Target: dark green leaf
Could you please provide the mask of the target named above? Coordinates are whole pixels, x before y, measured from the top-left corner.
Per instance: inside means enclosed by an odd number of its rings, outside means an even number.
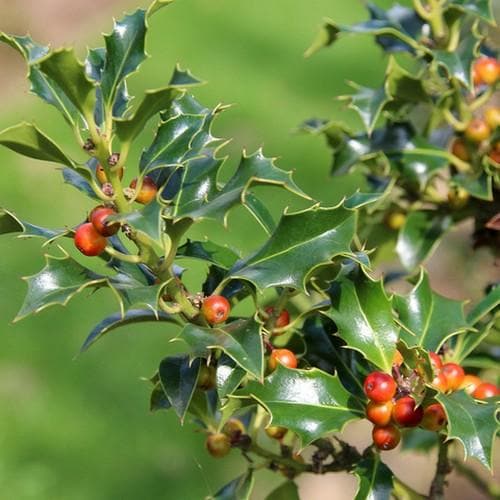
[[[227,355],[223,354],[218,362],[216,372],[216,377],[217,391],[220,399],[225,398],[234,392],[239,386],[246,374],[245,370],[240,367]]]
[[[22,306],[14,321],[17,321],[33,313],[36,313],[49,306],[57,304],[65,305],[70,301],[72,297],[86,288],[91,287],[95,288],[101,286],[106,282],[106,278],[97,275],[77,262],[69,256],[65,256],[60,258],[46,255],[46,266],[38,273],[32,276],[24,278],[28,284],[28,291]]]
[[[19,124],[6,129],[0,132],[0,144],[20,154],[31,158],[63,164],[67,166],[74,166],[73,161],[63,153],[57,145],[48,137],[44,134],[33,124],[23,122]]]
[[[450,228],[452,221],[450,215],[442,215],[434,211],[426,210],[428,211],[415,211],[410,213],[407,217],[406,222],[399,234],[396,249],[399,257],[406,269],[411,270],[415,268],[431,255],[433,251],[446,231]]]
[[[494,17],[491,8],[490,0],[451,0],[447,3],[449,7],[456,7],[468,13],[472,14],[485,20],[490,23],[494,23]]]
[[[4,234],[15,233],[24,231],[24,226],[21,222],[15,215],[5,209],[0,208],[0,234]]]
[[[469,331],[458,336],[454,351],[454,359],[459,363],[463,363],[473,351],[490,335],[492,335],[498,332],[498,326],[496,326],[497,319],[496,321],[495,315],[491,320],[479,326],[476,325],[477,330]]]
[[[391,160],[397,167],[405,181],[421,190],[423,190],[431,178],[437,174],[441,170],[448,166],[449,162],[447,157],[441,149],[433,148],[428,148],[424,147],[417,147],[403,151],[400,155],[391,156]]]
[[[437,352],[442,344],[453,335],[462,332],[468,328],[464,315],[462,302],[446,298],[432,291],[427,273],[422,270],[418,282],[409,294],[405,296],[394,295],[394,308],[399,316],[399,320],[404,327],[401,332],[401,337],[408,347],[418,346],[430,351]]]
[[[329,291],[331,302],[331,309],[324,313],[334,321],[338,329],[338,335],[347,342],[347,347],[355,349],[362,353],[364,357],[386,372],[390,373],[399,332],[393,318],[391,300],[386,297],[382,281],[374,281],[360,271],[357,276],[347,276],[334,283]]]
[[[192,241],[188,239],[185,244],[179,247],[177,251],[177,257],[186,257],[200,259],[214,264],[223,269],[229,269],[239,258],[238,254],[228,247],[219,245],[211,241]]]
[[[333,376],[314,368],[310,370],[288,369],[279,364],[275,371],[265,379],[263,384],[252,381],[243,389],[239,391],[237,395],[253,397],[257,402],[265,407],[272,417],[272,425],[284,426],[296,433],[301,438],[303,447],[321,437],[332,432],[340,431],[348,421],[364,418],[364,408],[362,403],[348,392],[342,385],[337,376]]]
[[[468,313],[467,318],[467,323],[472,326],[476,324],[480,320],[500,305],[500,285],[495,285],[492,289],[481,301],[476,304],[472,310]]]
[[[82,114],[86,118],[92,116],[95,104],[95,86],[93,82],[88,79],[85,70],[84,65],[78,61],[73,49],[60,49],[50,53],[38,62],[41,71],[58,85],[60,89],[64,92],[68,99]]]
[[[180,333],[178,338],[182,339],[191,347],[191,351],[194,356],[204,356],[209,349],[215,349],[220,348],[240,366],[259,380],[263,377],[264,360],[263,351],[263,343],[261,333],[261,325],[252,318],[245,320],[237,320],[226,325],[212,328],[206,328],[191,324],[186,325]]]
[[[497,418],[498,406],[494,400],[477,402],[463,391],[459,391],[449,394],[438,393],[435,398],[442,404],[448,418],[448,437],[460,441],[464,447],[465,457],[473,457],[480,461],[486,468],[491,469],[492,463],[492,449],[494,440],[499,428]]]
[[[33,225],[21,220],[13,213],[5,209],[0,208],[0,234],[4,234],[21,232],[20,238],[39,237],[46,238],[49,242],[57,238],[71,233],[71,231],[67,229],[59,229],[53,230]]]
[[[177,65],[174,70],[174,72],[168,86],[181,88],[183,89],[187,87],[197,86],[204,83],[196,77],[188,70],[183,70]]]
[[[300,500],[299,494],[298,492],[298,488],[295,482],[289,480],[279,486],[275,489],[267,496],[265,500]]]
[[[105,36],[106,54],[106,59],[102,73],[101,86],[105,107],[110,108],[115,99],[117,90],[125,78],[130,74],[136,70],[146,57],[145,50],[146,21],[145,14],[145,10],[139,9],[134,13],[126,16],[120,21],[115,21],[112,33]]]
[[[150,398],[150,411],[154,412],[160,410],[167,410],[171,408],[171,405],[165,394],[160,382],[158,382],[152,391]]]
[[[380,454],[374,454],[362,459],[356,466],[353,472],[357,477],[359,481],[358,489],[355,500],[390,500],[393,488],[393,473],[380,459]]]
[[[191,360],[189,356],[181,355],[164,358],[161,362],[159,368],[159,375],[162,387],[169,401],[182,422],[183,422],[187,411],[191,402],[196,386],[201,363],[199,359]]]
[[[120,298],[123,313],[132,309],[149,309],[158,314],[158,300],[164,284],[145,286],[143,286],[139,283],[134,282],[116,283],[116,277],[110,281]]]
[[[254,481],[252,470],[250,468],[246,473],[238,477],[219,490],[212,499],[215,500],[249,500],[253,489]]]
[[[285,286],[305,290],[307,278],[317,267],[331,262],[334,257],[352,255],[350,245],[355,233],[356,217],[355,212],[340,206],[329,208],[315,206],[304,211],[283,215],[276,229],[265,244],[252,255],[238,262],[230,272],[229,279],[243,279],[251,282],[259,289],[275,286]]]
[[[453,183],[464,189],[474,197],[488,201],[492,201],[493,199],[492,177],[482,172],[479,175],[475,173],[467,174],[463,173],[457,174],[452,177]]]
[[[438,445],[439,441],[439,434],[435,432],[417,428],[407,430],[403,435],[402,444],[402,451],[413,451],[422,452],[427,454],[430,450]]]
[[[266,205],[258,198],[252,193],[248,191],[245,195],[245,206],[247,209],[258,222],[266,232],[269,236],[276,228],[276,224],[273,218]]]
[[[147,309],[128,310],[124,316],[122,312],[114,314],[104,319],[94,328],[85,341],[81,348],[80,352],[86,351],[89,347],[103,336],[116,328],[130,324],[136,323],[162,321],[170,322],[174,322],[172,317],[162,312],[158,312]]]

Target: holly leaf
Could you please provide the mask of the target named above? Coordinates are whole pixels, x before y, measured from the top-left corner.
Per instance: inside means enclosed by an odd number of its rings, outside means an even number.
[[[167,410],[171,408],[171,405],[165,394],[160,382],[158,382],[155,386],[151,393],[150,400],[150,411],[153,412],[161,410]]]
[[[257,221],[267,234],[269,235],[275,230],[276,224],[270,212],[265,204],[251,192],[247,190],[245,197],[245,207],[250,213]]]
[[[296,433],[301,438],[303,448],[316,439],[333,432],[341,431],[345,424],[351,421],[364,418],[364,405],[344,388],[336,375],[330,375],[315,368],[309,370],[291,369],[279,365],[270,376],[266,377],[263,384],[255,381],[249,382],[246,387],[237,392],[236,396],[247,396],[254,399],[267,410],[271,417],[273,425],[286,427]]]
[[[186,325],[180,333],[178,339],[184,340],[190,347],[193,356],[204,356],[211,349],[221,349],[241,367],[260,381],[263,377],[264,362],[263,349],[263,343],[261,333],[261,325],[252,318],[245,320],[237,320],[222,326],[211,328],[202,327],[197,325],[191,324]]]
[[[0,132],[0,144],[22,155],[32,158],[50,162],[61,163],[67,166],[75,167],[74,162],[62,152],[60,148],[47,136],[43,133],[34,125],[23,121],[22,123],[8,128]]]
[[[47,55],[49,51],[49,47],[43,46],[34,42],[30,36],[11,36],[0,32],[0,41],[5,42],[20,53],[25,59],[28,65],[28,78],[30,81],[30,91],[58,110],[69,124],[74,127],[76,123],[78,115],[78,110],[56,82],[41,72],[37,64],[40,59]]]
[[[162,312],[153,311],[149,309],[132,309],[123,314],[120,312],[109,316],[100,322],[91,332],[86,339],[80,350],[80,353],[84,352],[93,344],[103,336],[113,330],[122,326],[135,323],[162,321],[163,322],[175,322],[172,316]]]
[[[125,78],[137,69],[140,64],[145,60],[146,56],[145,51],[146,19],[146,11],[142,9],[138,9],[135,13],[127,15],[120,21],[115,21],[113,31],[109,34],[104,36],[106,48],[106,57],[104,66],[102,71],[101,84],[102,93],[105,107],[109,108],[115,100],[118,88]]]
[[[467,317],[467,322],[470,326],[474,326],[477,323],[483,318],[491,312],[500,306],[500,285],[495,285],[489,292],[482,300],[478,302],[468,314]]]
[[[491,8],[491,4],[490,0],[450,0],[448,3],[448,8],[455,7],[465,12],[481,18],[493,25],[495,20]]]
[[[88,178],[81,174],[82,168],[79,168],[78,172],[72,169],[64,167],[62,170],[63,179],[65,183],[70,185],[74,187],[91,198],[96,200],[100,200],[93,188]]]
[[[338,335],[347,343],[347,347],[361,352],[365,358],[384,371],[390,374],[392,367],[392,362],[399,334],[398,328],[394,321],[391,301],[386,295],[382,281],[374,281],[361,271],[355,275],[344,276],[339,281],[335,281],[328,292],[331,300],[331,308],[324,314],[336,323],[338,330]]]
[[[246,374],[246,371],[237,365],[233,359],[223,353],[218,362],[216,370],[216,379],[217,391],[220,399],[224,399],[235,391],[239,386]]]
[[[493,196],[492,177],[482,172],[480,173],[460,173],[452,176],[453,183],[464,189],[472,196],[476,198],[488,201],[493,201]]]
[[[237,262],[231,270],[227,279],[241,279],[249,281],[261,290],[269,287],[280,286],[285,286],[306,291],[306,280],[315,269],[326,264],[330,264],[336,256],[353,256],[350,246],[355,233],[356,219],[355,212],[340,206],[329,208],[324,208],[317,206],[302,211],[283,215],[276,229],[262,247],[248,257]]]
[[[75,54],[74,49],[59,49],[50,53],[38,62],[41,71],[59,86],[73,106],[80,111],[84,118],[92,116],[96,100],[95,91],[95,84],[87,77],[83,63],[79,62]]]
[[[392,498],[393,484],[393,473],[381,460],[379,454],[372,454],[359,461],[352,473],[357,477],[359,482],[355,500],[388,500]]]
[[[251,469],[248,469],[248,471],[227,484],[216,493],[214,497],[210,497],[214,500],[249,500],[253,489],[254,483],[253,473]]]
[[[468,325],[464,315],[462,302],[446,298],[432,291],[427,273],[422,268],[418,281],[409,294],[405,296],[395,295],[393,302],[394,308],[398,314],[400,323],[404,326],[401,332],[401,338],[408,347],[422,347],[427,350],[437,352],[440,346],[450,337],[466,330]]]
[[[399,233],[396,248],[397,253],[402,263],[406,269],[412,270],[429,257],[437,246],[441,238],[450,227],[452,223],[452,218],[448,215],[443,215],[431,210],[423,210],[421,211],[413,211],[407,217],[405,224]]]
[[[200,359],[191,360],[189,356],[183,355],[165,357],[161,362],[159,368],[159,376],[161,384],[166,396],[182,423],[189,407],[196,387],[201,363]]]
[[[18,321],[23,318],[33,313],[37,313],[46,308],[56,304],[65,305],[77,294],[86,288],[97,288],[106,284],[107,279],[94,273],[90,270],[81,265],[75,260],[69,256],[57,257],[46,255],[46,265],[38,274],[23,278],[27,281],[28,287],[28,291],[23,304],[14,321]]]
[[[11,212],[5,209],[0,208],[0,234],[7,234],[12,233],[23,232],[25,228],[23,223]]]
[[[208,240],[206,241],[193,241],[188,239],[185,244],[179,247],[177,251],[177,257],[185,257],[198,259],[209,262],[216,265],[221,268],[226,270],[233,266],[239,257],[238,254],[227,246],[222,246]]]
[[[463,444],[465,457],[474,457],[488,469],[492,468],[492,454],[493,442],[499,429],[497,417],[498,407],[494,400],[477,402],[463,391],[459,391],[448,394],[439,393],[434,397],[443,407],[448,419],[448,438],[459,440]]]
[[[163,284],[156,285],[144,286],[139,283],[133,282],[117,283],[115,278],[110,281],[120,298],[122,313],[125,314],[127,310],[145,308],[149,309],[158,315],[158,303]]]
[[[309,199],[296,185],[292,179],[291,173],[277,168],[274,163],[275,159],[266,158],[261,149],[253,154],[248,156],[244,153],[236,172],[220,190],[217,186],[217,173],[224,161],[209,154],[191,162],[183,168],[183,179],[176,199],[175,210],[172,215],[178,219],[183,218],[190,218],[194,220],[208,218],[225,221],[228,212],[234,205],[246,203],[246,194],[249,188],[256,184],[264,184],[278,186],[286,189],[294,194]]]
[[[297,484],[293,481],[289,480],[280,485],[275,489],[267,496],[265,500],[300,500]]]

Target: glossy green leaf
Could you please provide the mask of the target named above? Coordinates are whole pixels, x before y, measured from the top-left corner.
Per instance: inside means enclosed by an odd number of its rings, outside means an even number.
[[[227,484],[216,493],[215,496],[211,497],[211,500],[249,500],[253,489],[254,483],[253,473],[250,468],[246,473],[238,477]]]
[[[492,466],[492,454],[493,442],[499,429],[499,424],[497,420],[498,406],[494,400],[478,402],[461,390],[450,394],[437,393],[436,398],[443,406],[448,418],[448,438],[460,441],[464,447],[465,457],[474,457],[490,470]]]
[[[385,372],[390,373],[399,332],[393,317],[391,300],[386,296],[382,281],[374,281],[360,271],[356,276],[347,276],[338,281],[334,282],[329,292],[331,303],[331,308],[325,314],[333,320],[338,328],[338,335],[347,343],[346,347],[358,350],[363,356]]]
[[[245,320],[237,320],[222,326],[211,328],[190,324],[186,325],[180,333],[178,338],[184,340],[190,347],[193,356],[204,356],[211,349],[221,349],[240,366],[249,373],[258,379],[262,379],[264,366],[263,342],[261,332],[261,325],[252,318]]]
[[[264,184],[282,187],[299,196],[309,198],[297,186],[293,181],[291,173],[277,168],[274,163],[274,159],[266,158],[261,149],[249,156],[244,154],[235,173],[220,190],[217,185],[217,173],[224,161],[209,155],[189,163],[184,169],[181,189],[176,200],[176,208],[174,215],[178,218],[190,218],[194,220],[208,218],[224,221],[229,210],[237,204],[245,205],[246,193],[251,186],[257,184]]]
[[[19,221],[15,215],[5,209],[0,208],[0,234],[5,234],[21,232],[24,230],[24,227],[20,220]]]
[[[159,375],[160,381],[166,396],[180,419],[183,423],[186,414],[191,402],[196,386],[201,363],[200,359],[191,360],[189,356],[183,355],[165,357],[161,362],[159,368]]]
[[[150,411],[153,412],[161,410],[167,410],[171,408],[171,404],[167,398],[160,382],[158,382],[155,386],[151,393],[150,400]]]
[[[423,190],[431,179],[439,172],[446,168],[449,164],[449,160],[442,150],[435,148],[417,147],[413,149],[408,149],[391,158],[391,162],[397,167],[405,181]]]
[[[468,327],[464,314],[462,302],[446,298],[432,291],[427,273],[421,270],[419,279],[412,291],[406,296],[394,295],[393,305],[398,314],[400,323],[404,326],[401,332],[401,337],[408,347],[418,346],[430,351],[437,352],[440,346],[453,335],[465,331]]]
[[[245,207],[250,213],[257,221],[269,236],[276,228],[276,224],[270,212],[265,204],[251,192],[247,191],[245,198]]]
[[[145,60],[146,10],[139,9],[132,14],[127,15],[120,21],[115,21],[113,30],[110,34],[105,35],[106,55],[106,59],[102,73],[101,86],[105,107],[110,108],[115,99],[117,90],[125,78],[137,69],[140,64]]]
[[[277,286],[285,286],[305,290],[307,279],[311,272],[319,266],[330,263],[334,257],[352,255],[350,245],[355,233],[356,217],[355,212],[340,206],[329,208],[315,206],[304,211],[283,215],[276,229],[263,246],[250,256],[238,262],[230,272],[229,278],[248,280],[261,290],[268,287]]]
[[[65,305],[78,293],[87,288],[94,288],[102,286],[106,283],[106,278],[98,275],[81,265],[75,260],[69,256],[57,257],[46,255],[46,266],[38,273],[32,276],[24,278],[27,282],[28,286],[28,291],[23,304],[14,321],[17,321],[33,313],[36,313],[52,305],[56,304]]]
[[[185,70],[181,69],[179,65],[176,65],[173,74],[169,83],[169,86],[176,87],[180,89],[184,89],[187,87],[191,87],[200,85],[204,83],[204,82],[193,75],[189,70]]]
[[[245,370],[240,367],[227,355],[223,354],[217,363],[216,374],[216,379],[217,391],[220,399],[225,398],[234,392],[239,386],[246,374]]]
[[[353,470],[353,474],[357,476],[359,482],[355,500],[388,500],[392,498],[393,484],[393,472],[380,460],[380,454],[371,454],[360,461]]]
[[[79,62],[73,49],[60,49],[50,53],[38,62],[41,71],[58,85],[60,89],[64,92],[68,99],[82,114],[86,118],[93,114],[95,103],[95,84],[87,77],[83,63]]]
[[[60,111],[64,118],[70,125],[74,127],[76,123],[78,115],[78,110],[68,98],[65,93],[56,82],[42,73],[36,63],[49,52],[49,48],[38,44],[32,40],[31,36],[10,36],[0,32],[0,41],[7,43],[24,57],[28,65],[28,78],[31,84],[30,91]]]
[[[138,323],[159,321],[168,322],[176,322],[173,318],[165,313],[161,312],[153,311],[149,309],[134,309],[128,311],[124,314],[120,312],[109,316],[96,325],[87,338],[81,348],[80,352],[86,351],[89,347],[106,334],[122,326]]]
[[[481,18],[487,21],[487,22],[494,23],[494,17],[491,8],[491,0],[451,0],[447,3],[449,7],[456,7],[464,11],[464,12],[472,14]]]
[[[129,310],[134,309],[149,309],[158,315],[158,304],[160,293],[163,287],[163,284],[157,285],[143,286],[139,283],[123,283],[121,284],[115,283],[111,280],[112,285],[120,297],[123,314]]]
[[[482,300],[475,304],[472,310],[468,313],[467,318],[467,323],[472,326],[474,325],[484,317],[500,305],[500,285],[495,285],[489,292]]]
[[[6,129],[0,132],[0,144],[20,154],[31,158],[63,164],[67,166],[74,166],[73,161],[63,153],[59,147],[33,124],[23,122],[19,124]]]
[[[430,256],[438,244],[441,238],[450,227],[452,223],[452,218],[448,215],[442,215],[434,211],[427,210],[425,211],[415,211],[410,213],[407,217],[405,225],[399,233],[396,249],[398,255],[405,268],[409,270],[413,270],[427,258]]]
[[[476,198],[488,201],[493,201],[493,194],[492,177],[482,172],[478,174],[476,173],[467,174],[463,173],[457,174],[452,177],[453,183],[467,191],[472,196]]]
[[[337,376],[328,374],[315,368],[310,370],[288,369],[279,364],[275,371],[265,379],[263,384],[253,381],[237,393],[238,396],[251,396],[270,413],[273,425],[283,426],[295,432],[301,439],[304,447],[316,439],[333,432],[341,431],[346,423],[357,419],[364,418],[364,408],[362,402],[351,395],[342,385]]]
[[[33,225],[21,220],[14,214],[6,209],[0,208],[0,234],[17,233],[23,233],[19,235],[20,238],[39,237],[45,238],[49,242],[59,237],[67,235],[72,233],[72,231],[67,229],[57,229],[53,230]]]
[[[288,480],[276,488],[267,496],[265,500],[300,500],[297,486],[295,482]]]
[[[212,241],[192,241],[188,239],[185,244],[179,247],[177,251],[177,257],[186,257],[198,259],[212,263],[223,269],[230,269],[239,258],[238,254],[227,246],[222,246],[217,244]]]
[[[499,331],[497,323],[498,314],[489,321],[480,325],[476,325],[476,329],[467,332],[457,337],[454,352],[454,360],[459,363],[463,363],[477,348],[482,343],[491,335],[493,335]]]

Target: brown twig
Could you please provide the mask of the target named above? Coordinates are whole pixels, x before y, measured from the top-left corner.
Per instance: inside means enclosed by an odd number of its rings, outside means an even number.
[[[431,484],[429,495],[429,500],[444,500],[444,491],[446,484],[446,476],[451,472],[452,468],[448,456],[449,442],[445,441],[445,438],[441,438],[435,475]]]

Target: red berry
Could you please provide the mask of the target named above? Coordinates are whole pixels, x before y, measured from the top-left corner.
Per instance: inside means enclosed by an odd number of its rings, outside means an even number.
[[[298,363],[297,359],[294,353],[287,349],[273,349],[270,356],[269,361],[269,368],[272,372],[276,369],[278,362],[284,366],[292,369],[297,367]]]
[[[494,161],[495,163],[500,164],[500,150],[496,149],[494,149],[490,151],[488,155],[490,159]]]
[[[104,168],[99,163],[96,168],[96,177],[98,181],[99,181],[101,185],[108,182],[108,181]],[[120,180],[123,178],[124,172],[123,168],[118,169],[118,175]]]
[[[466,374],[460,386],[460,389],[464,389],[466,393],[471,394],[475,391],[478,386],[482,383],[481,379],[477,376],[469,374]]]
[[[470,160],[471,158],[469,151],[468,151],[466,143],[460,138],[456,138],[453,142],[451,147],[451,151],[453,155],[466,162]]]
[[[231,444],[230,439],[226,434],[222,433],[215,433],[208,436],[206,442],[206,447],[208,451],[213,457],[218,458],[223,457],[228,454],[231,448]]]
[[[474,391],[472,394],[473,397],[477,399],[484,399],[500,395],[500,391],[496,385],[489,383],[481,383]]]
[[[435,372],[441,370],[441,369],[443,365],[442,361],[439,355],[434,352],[429,352],[429,356],[431,361],[431,364]]]
[[[475,61],[473,68],[473,79],[475,84],[478,85],[482,84],[493,85],[500,77],[500,65],[496,59],[489,57],[482,57]]]
[[[447,386],[449,391],[454,391],[459,389],[465,377],[464,371],[462,367],[455,363],[444,363],[441,373],[445,376],[447,382]]]
[[[389,401],[381,403],[377,403],[371,400],[366,407],[366,416],[369,421],[377,425],[381,426],[385,426],[389,424],[391,420],[392,415],[393,405],[392,401]]]
[[[400,442],[401,436],[399,429],[392,424],[383,427],[381,426],[374,426],[372,433],[372,438],[374,443],[376,447],[382,450],[390,450],[395,448]]]
[[[136,192],[135,201],[145,205],[150,203],[155,197],[158,189],[154,181],[149,177],[145,176],[142,181],[142,185],[140,190],[137,194]],[[137,179],[133,179],[130,184],[130,188],[135,190],[137,185]]]
[[[275,328],[281,328],[287,326],[290,322],[290,317],[289,312],[285,309],[283,309],[275,320],[274,325]],[[267,307],[264,311],[270,316],[272,316],[274,312],[274,308],[272,307]],[[282,333],[277,333],[279,334],[273,334],[275,335],[279,335]]]
[[[439,371],[431,383],[431,386],[435,389],[441,392],[445,392],[448,391],[448,384],[447,379],[443,373]]]
[[[483,119],[479,118],[474,118],[468,125],[465,131],[465,135],[471,142],[478,143],[484,141],[489,138],[491,134],[491,130],[488,124]]]
[[[393,378],[386,373],[376,371],[369,374],[364,381],[364,392],[370,400],[380,403],[390,401],[396,393],[397,386]]]
[[[435,403],[430,405],[425,408],[423,418],[421,424],[422,427],[430,431],[439,431],[444,427],[447,422],[447,418],[443,408],[440,403]]]
[[[287,429],[283,427],[277,426],[269,426],[264,429],[266,433],[269,437],[273,439],[280,440],[284,437],[287,432]]]
[[[92,223],[84,223],[77,228],[74,238],[74,243],[77,249],[86,256],[96,256],[101,254],[105,249],[107,242],[106,238],[99,233],[96,230]]]
[[[213,295],[206,298],[203,302],[201,310],[203,315],[209,324],[218,324],[224,322],[228,318],[230,311],[231,307],[229,301],[224,297],[220,295]]]
[[[416,408],[416,403],[414,399],[408,395],[397,400],[393,407],[392,416],[396,423],[404,427],[415,427],[421,422],[424,412],[422,407],[420,406]]]
[[[98,206],[92,210],[89,216],[89,220],[94,226],[97,231],[102,235],[108,237],[116,234],[120,227],[120,224],[117,222],[106,223],[106,218],[113,215],[116,215],[117,213],[114,209],[107,207],[102,206]]]

